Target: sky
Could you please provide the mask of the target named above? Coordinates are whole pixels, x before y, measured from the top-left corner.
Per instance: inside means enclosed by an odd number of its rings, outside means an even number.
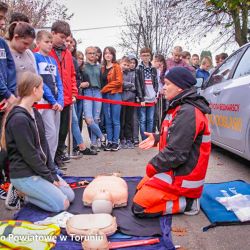
[[[125,23],[122,17],[121,13],[124,7],[131,4],[134,0],[61,0],[68,8],[70,13],[71,12],[75,14],[69,22],[72,30],[73,35],[77,40],[81,40],[81,44],[78,45],[78,50],[84,51],[87,46],[99,46],[102,50],[107,46],[114,46],[117,50],[117,58],[123,57],[123,52],[119,47],[120,35],[121,27],[105,29],[101,27],[125,25]],[[201,39],[199,43],[190,41],[177,40],[175,45],[179,45],[183,47],[183,49],[195,53],[200,54],[202,50],[211,50],[213,55],[223,52],[231,53],[237,47],[229,47],[225,52],[223,48],[216,51],[214,46],[208,48],[213,37],[217,35],[216,32],[214,34],[210,34],[205,38]],[[76,31],[80,29],[86,29],[81,31]],[[93,28],[100,28],[98,29],[92,29]],[[87,29],[91,29],[93,30],[85,30]]]
[[[99,46],[102,50],[107,46],[112,46],[118,49],[118,54],[122,55],[118,48],[121,27],[104,29],[100,27],[115,26],[124,25],[124,22],[121,16],[121,11],[125,4],[129,4],[132,0],[64,0],[62,1],[69,9],[69,11],[75,14],[69,22],[72,30],[73,36],[78,40],[79,38],[82,42],[78,47],[78,49],[83,51],[88,46]],[[77,31],[75,30],[84,29],[90,29],[93,28],[100,28],[100,29]]]

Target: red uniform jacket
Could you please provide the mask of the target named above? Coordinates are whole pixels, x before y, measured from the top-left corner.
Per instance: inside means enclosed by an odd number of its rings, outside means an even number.
[[[159,142],[159,152],[149,163],[147,169],[147,173],[151,178],[146,184],[177,195],[192,198],[198,198],[201,196],[205,179],[211,148],[211,140],[207,117],[204,115],[211,112],[207,102],[204,97],[197,95],[195,89],[190,89],[183,92],[172,101],[162,124],[160,137],[156,136],[156,142]]]

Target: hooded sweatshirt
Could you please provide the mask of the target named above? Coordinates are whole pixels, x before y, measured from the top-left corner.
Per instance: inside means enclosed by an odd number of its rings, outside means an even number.
[[[0,39],[0,101],[4,100],[2,99],[7,99],[11,96],[10,95],[15,93],[16,87],[16,73],[15,64],[7,43],[1,38]]]
[[[36,109],[33,109],[34,113],[34,117],[24,108],[16,105],[7,117],[6,126],[6,131],[5,133],[6,137],[6,141],[8,156],[10,163],[10,178],[14,179],[27,177],[34,176],[40,176],[50,182],[59,181],[50,155],[49,148],[45,135],[45,130],[41,115]]]

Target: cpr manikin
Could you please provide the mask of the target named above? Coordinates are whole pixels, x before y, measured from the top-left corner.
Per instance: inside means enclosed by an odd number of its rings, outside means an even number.
[[[108,175],[102,175],[98,176],[88,185],[84,191],[83,196],[83,202],[85,206],[92,206],[93,213],[111,213],[113,207],[122,207],[127,205],[128,197],[128,187],[126,182],[121,178],[116,175],[118,174]]]

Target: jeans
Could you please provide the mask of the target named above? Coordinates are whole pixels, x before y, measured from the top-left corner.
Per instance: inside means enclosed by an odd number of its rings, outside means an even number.
[[[84,100],[84,111],[85,119],[90,130],[90,134],[91,142],[92,145],[97,145],[97,138],[103,139],[103,135],[100,129],[99,124],[102,103],[100,102],[88,100]],[[89,88],[84,90],[84,95],[92,97],[101,98],[102,96],[99,88]]]
[[[142,140],[144,140],[148,137],[146,136],[145,136],[144,132],[151,132],[153,131],[153,127],[154,113],[155,106],[150,106],[152,107],[140,107],[138,110],[139,121],[140,127],[140,132]]]
[[[72,189],[68,186],[60,186],[59,188],[54,185],[40,176],[33,176],[29,177],[11,179],[11,182],[16,189],[21,192],[25,194],[25,201],[29,202],[47,211],[54,212],[59,212],[65,210],[65,206],[64,204],[67,199],[71,202],[75,199],[75,195]],[[58,176],[59,180],[65,182],[62,178]]]
[[[82,135],[80,130],[77,116],[75,107],[73,107],[72,110],[72,129],[73,141],[73,145],[74,149],[77,145],[79,145],[83,143],[83,140]]]
[[[76,109],[76,112],[78,120],[80,131],[82,131],[82,127],[83,111],[83,100],[77,100],[75,105],[74,105]]]
[[[56,156],[60,156],[64,154],[65,145],[65,141],[68,133],[69,128],[69,124],[70,106],[69,104],[68,106],[64,107],[61,113],[60,122],[59,137],[58,141],[58,145],[56,153]]]
[[[118,145],[120,133],[120,119],[121,105],[113,104],[103,103],[103,108],[105,119],[105,123],[107,134],[108,143],[109,142],[114,143],[117,143]],[[114,94],[106,93],[104,95],[103,93],[103,98],[112,100],[116,100],[121,101],[121,94],[119,93]]]

